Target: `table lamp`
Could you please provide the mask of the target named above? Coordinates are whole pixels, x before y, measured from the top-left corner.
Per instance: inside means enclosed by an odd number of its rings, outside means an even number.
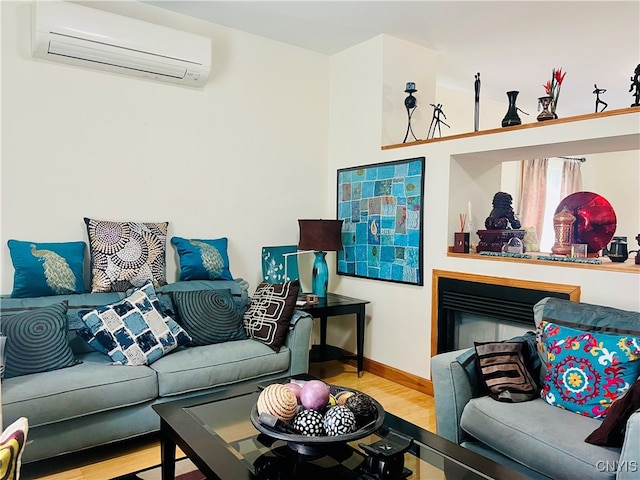
[[[299,226],[300,238],[298,246],[298,250],[305,250],[314,251],[315,257],[312,273],[312,293],[320,298],[325,298],[327,295],[328,279],[328,267],[325,258],[327,251],[338,251],[343,249],[341,233],[343,220],[324,220],[298,219]]]

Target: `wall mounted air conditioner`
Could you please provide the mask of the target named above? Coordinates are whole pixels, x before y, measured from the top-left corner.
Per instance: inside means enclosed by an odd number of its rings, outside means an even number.
[[[53,61],[193,87],[203,87],[208,78],[211,64],[211,38],[162,26],[71,3],[70,2],[34,2],[32,13],[32,56]]]

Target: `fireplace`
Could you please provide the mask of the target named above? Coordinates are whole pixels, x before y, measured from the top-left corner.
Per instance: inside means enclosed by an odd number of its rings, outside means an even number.
[[[534,329],[533,306],[540,300],[547,296],[579,301],[581,291],[579,286],[476,275],[449,271],[433,270],[432,304],[432,327],[431,340],[432,354],[440,353],[473,346],[473,341],[489,341],[504,340]]]

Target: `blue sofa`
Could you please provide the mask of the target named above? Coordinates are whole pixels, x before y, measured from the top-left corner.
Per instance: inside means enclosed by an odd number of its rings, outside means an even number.
[[[583,440],[600,425],[602,421],[549,405],[542,397],[519,403],[507,403],[496,401],[482,391],[477,369],[468,368],[463,359],[469,357],[467,349],[435,355],[431,361],[432,377],[436,407],[437,434],[454,442],[517,470],[534,479],[640,479],[640,410],[636,410],[628,420],[622,448],[595,446]],[[637,332],[640,328],[640,313],[558,299],[545,298],[533,307],[536,326],[544,319],[561,319],[569,323],[629,328]],[[547,367],[543,364],[540,378],[541,384]]]
[[[90,293],[34,298],[1,298],[0,307],[3,315],[68,301],[69,334],[70,344],[80,364],[62,369],[4,379],[1,390],[3,421],[6,426],[23,415],[29,419],[29,442],[22,460],[26,463],[159,431],[159,418],[152,408],[152,404],[208,393],[258,379],[274,380],[308,372],[309,344],[313,320],[308,314],[295,310],[286,342],[278,353],[263,343],[250,339],[193,347],[181,347],[147,366],[113,366],[110,357],[93,349],[74,333],[81,325],[77,312],[115,302],[125,297],[125,293]],[[169,284],[156,289],[161,302],[171,302],[170,293],[177,290],[229,289],[238,305],[248,305],[247,283],[240,280],[192,281]]]

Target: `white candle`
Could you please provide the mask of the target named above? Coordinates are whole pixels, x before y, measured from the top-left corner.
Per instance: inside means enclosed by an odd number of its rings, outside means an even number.
[[[470,226],[472,223],[472,216],[471,207],[471,203],[472,202],[468,201],[468,206],[467,221]]]

